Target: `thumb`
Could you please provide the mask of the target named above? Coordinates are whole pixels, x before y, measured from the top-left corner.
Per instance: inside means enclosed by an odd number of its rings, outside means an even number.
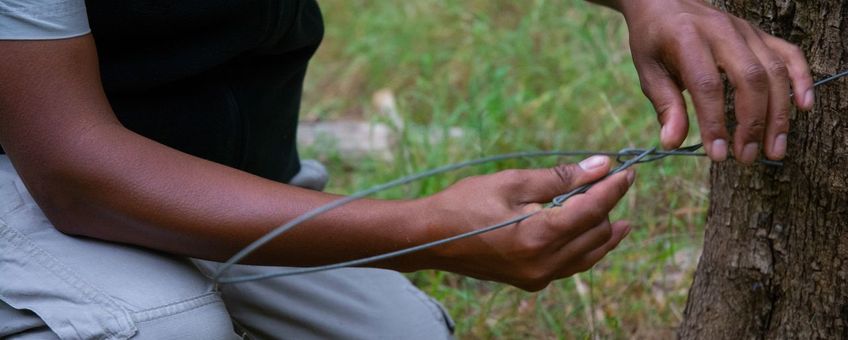
[[[640,73],[641,84],[643,92],[651,102],[657,114],[658,120],[661,126],[660,140],[664,149],[671,149],[679,147],[683,142],[688,132],[688,119],[686,111],[686,105],[682,95],[682,91],[671,77],[667,71],[657,66],[644,67]]]
[[[578,164],[562,164],[552,168],[525,170],[523,192],[520,196],[522,203],[541,203],[550,201],[555,197],[587,183],[600,179],[610,171],[610,157],[598,155],[587,158]]]

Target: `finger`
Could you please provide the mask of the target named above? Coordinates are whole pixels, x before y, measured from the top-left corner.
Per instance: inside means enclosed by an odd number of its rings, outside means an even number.
[[[561,239],[566,240],[573,239],[587,230],[607,219],[609,212],[625,194],[635,178],[635,171],[630,169],[611,176],[596,184],[584,194],[575,196],[565,202],[562,207],[545,210],[546,221],[554,230],[558,228]]]
[[[575,257],[572,261],[567,263],[562,267],[562,271],[558,273],[557,277],[561,278],[570,276],[590,269],[596,264],[613,249],[629,234],[631,229],[630,222],[626,221],[618,221],[610,225],[610,236],[606,241],[591,249],[584,252],[581,256]]]
[[[789,130],[789,118],[790,102],[789,98],[790,80],[787,66],[782,58],[777,55],[774,50],[768,47],[760,37],[759,31],[752,27],[746,38],[753,51],[757,56],[767,72],[769,87],[765,133],[762,143],[766,157],[773,160],[783,159],[786,153],[786,137]]]
[[[657,114],[661,128],[660,139],[664,149],[673,149],[681,146],[688,132],[688,120],[685,102],[682,95],[682,91],[668,72],[661,66],[652,62],[647,62],[646,66],[640,67],[639,73],[643,92],[652,103]]]
[[[711,40],[715,42],[712,46],[716,54],[716,59],[727,75],[729,80],[735,87],[734,96],[737,125],[734,137],[734,151],[737,160],[745,164],[750,164],[755,161],[759,153],[759,146],[764,134],[768,106],[769,82],[767,71],[758,58],[751,49],[748,42],[739,30],[750,29],[744,27],[733,29],[716,30]]]
[[[561,242],[553,248],[554,252],[546,256],[543,263],[541,263],[528,273],[527,277],[543,278],[529,281],[518,286],[529,291],[536,291],[542,289],[553,279],[560,278],[564,269],[574,269],[572,264],[583,258],[585,254],[593,251],[609,242],[613,234],[613,228],[608,219],[604,219],[601,223],[589,228],[572,240]],[[534,266],[524,266],[525,270]]]
[[[612,235],[612,228],[608,218],[602,221],[601,223],[586,230],[582,233],[571,239],[561,243],[554,258],[560,263],[571,262],[575,259],[582,258],[583,255],[595,249],[608,242]]]
[[[610,158],[605,156],[592,156],[582,161],[578,164],[562,164],[552,168],[524,170],[517,170],[518,183],[521,189],[519,196],[521,203],[531,203],[548,202],[557,196],[572,190],[575,188],[601,178],[608,173],[610,166]]]
[[[678,65],[683,83],[691,95],[695,108],[703,143],[708,155],[715,161],[724,161],[727,157],[728,133],[725,125],[724,108],[724,88],[720,74],[712,52],[699,36],[691,34],[682,39],[676,52],[679,56]]]
[[[776,37],[760,32],[761,37],[765,43],[779,55],[787,66],[792,85],[793,95],[796,105],[801,109],[807,111],[812,109],[815,102],[814,87],[814,83],[808,63],[801,49],[797,46]]]

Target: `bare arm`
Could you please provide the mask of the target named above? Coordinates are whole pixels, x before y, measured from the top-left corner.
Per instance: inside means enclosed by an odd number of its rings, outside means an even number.
[[[44,41],[0,41],[0,141],[40,207],[59,230],[66,233],[143,246],[172,253],[221,261],[270,229],[338,197],[281,184],[176,151],[125,129],[115,117],[101,88],[94,42],[89,36],[64,40]],[[467,179],[432,197],[407,201],[362,200],[334,210],[292,230],[247,260],[254,264],[299,266],[322,264],[377,254],[449,236],[518,216],[570,189],[602,177],[609,169],[609,159],[596,159],[592,162],[549,169],[509,171]],[[629,229],[627,222],[610,222],[607,215],[634,180],[631,171],[615,175],[559,208],[551,209],[509,228],[377,265],[400,270],[445,269],[485,279],[506,282],[527,289],[540,289],[552,280],[588,269],[619,243]]]
[[[308,209],[332,200],[334,196],[281,184],[191,156],[159,144],[125,129],[116,119],[101,88],[93,40],[87,36],[68,40],[22,42],[0,41],[0,113],[2,117],[0,140],[34,197],[57,228],[68,233],[146,246],[173,253],[220,260],[272,228]],[[414,225],[406,202],[362,201],[324,215],[316,222],[294,231],[254,257],[251,261],[269,264],[305,265],[389,250],[408,244],[407,237],[418,239],[416,227],[401,231],[402,226]],[[320,251],[326,242],[332,242],[335,253]],[[405,235],[393,240],[391,235]]]

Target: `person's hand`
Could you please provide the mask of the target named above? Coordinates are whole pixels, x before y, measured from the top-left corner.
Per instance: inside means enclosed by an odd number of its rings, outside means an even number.
[[[761,144],[768,159],[779,160],[785,156],[790,107],[790,82],[795,103],[800,109],[810,110],[814,103],[813,81],[804,55],[799,48],[785,41],[765,33],[748,22],[712,7],[701,0],[620,0],[603,2],[620,10],[627,20],[633,57],[644,92],[654,105],[661,125],[661,141],[664,148],[679,147],[687,135],[688,121],[682,90],[688,90],[693,100],[706,152],[714,161],[727,159],[730,138],[724,116],[724,91],[721,73],[725,74],[734,88],[735,114],[738,123],[733,139],[733,150],[736,160],[750,164],[758,158]]]
[[[610,177],[598,183],[585,193],[571,198],[560,207],[547,209],[517,224],[486,234],[452,243],[430,250],[430,255],[437,259],[435,267],[483,279],[504,282],[526,290],[540,290],[556,279],[566,277],[589,269],[620,242],[630,229],[627,221],[609,222],[608,214],[628,189],[635,175],[632,169]],[[595,156],[578,164],[562,165],[552,169],[510,170],[488,175],[464,179],[444,191],[425,199],[434,239],[450,236],[496,223],[539,209],[556,196],[603,177],[609,170],[609,157]]]

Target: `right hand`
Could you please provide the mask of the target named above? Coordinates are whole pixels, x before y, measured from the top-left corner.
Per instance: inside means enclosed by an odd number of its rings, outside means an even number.
[[[562,207],[546,209],[526,220],[497,231],[462,240],[431,249],[429,255],[436,259],[435,267],[482,279],[499,281],[530,291],[542,290],[553,280],[566,277],[589,269],[619,243],[630,231],[629,221],[610,223],[608,214],[625,193],[636,175],[631,169],[612,176],[598,183],[585,193],[568,199]],[[450,236],[496,223],[539,209],[556,196],[603,177],[610,169],[609,157],[596,156],[578,164],[562,165],[548,169],[522,170],[509,170],[489,175],[468,178],[431,197],[425,199],[428,211],[434,219],[429,224],[433,239]]]
[[[795,103],[800,109],[811,110],[814,104],[813,80],[805,56],[800,48],[772,35],[766,33],[750,22],[727,13],[701,0],[611,0],[602,2],[621,11],[627,20],[632,55],[644,92],[654,105],[662,126],[661,141],[664,147],[670,149],[679,147],[686,138],[689,124],[682,90],[688,90],[692,98],[705,150],[713,161],[722,161],[728,157],[728,147],[732,145],[734,158],[744,164],[752,164],[759,157],[761,148],[768,159],[781,160],[786,155],[790,113],[790,83]],[[725,117],[725,93],[721,73],[726,75],[733,88],[737,124],[732,136],[728,130]]]

